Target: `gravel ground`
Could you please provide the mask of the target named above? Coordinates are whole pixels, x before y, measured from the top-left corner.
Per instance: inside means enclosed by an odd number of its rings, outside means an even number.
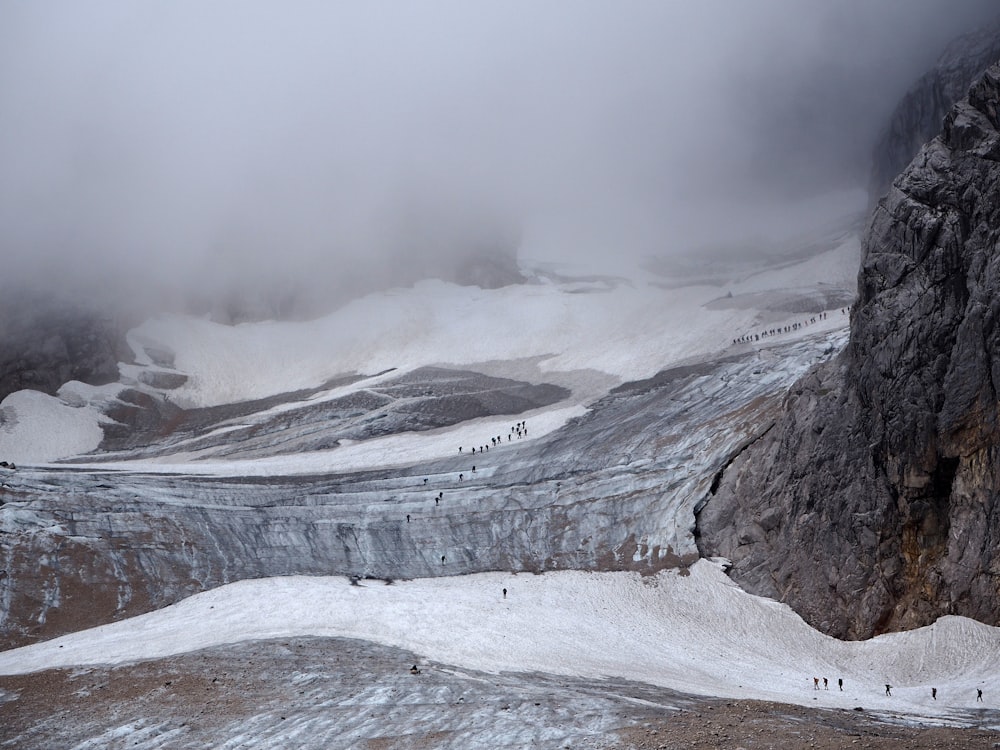
[[[644,750],[672,748],[1000,748],[1000,733],[984,727],[1000,724],[995,710],[962,717],[972,728],[914,726],[863,711],[829,711],[763,702],[701,699],[646,685],[615,680],[593,681],[539,674],[489,674],[423,662],[407,651],[344,639],[298,638],[229,645],[175,658],[114,667],[48,671],[0,679],[0,747],[27,750],[123,748],[368,748],[375,750],[414,748],[553,748]]]

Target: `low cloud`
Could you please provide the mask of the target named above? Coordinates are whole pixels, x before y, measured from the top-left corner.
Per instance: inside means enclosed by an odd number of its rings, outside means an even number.
[[[288,289],[313,288],[341,295],[441,268],[478,249],[519,247],[556,255],[683,252],[754,223],[772,223],[782,202],[865,183],[870,145],[897,99],[951,37],[991,18],[992,3],[933,0],[784,0],[681,2],[332,3],[320,2],[123,2],[7,3],[0,10],[0,237],[7,278],[31,278],[64,287],[141,286],[168,304],[256,284]]]

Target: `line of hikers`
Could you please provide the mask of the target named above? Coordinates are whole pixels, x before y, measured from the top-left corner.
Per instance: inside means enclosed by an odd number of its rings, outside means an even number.
[[[892,687],[888,682],[885,686],[885,696],[892,697],[891,691]],[[819,690],[820,678],[813,676],[814,690]],[[931,687],[931,696],[933,700],[937,700],[937,687]],[[977,689],[977,702],[983,702],[982,689]],[[824,690],[828,690],[828,679],[823,676],[822,681]],[[843,679],[839,677],[837,681],[839,690],[843,692]]]
[[[510,443],[515,435],[519,439],[528,435],[526,420],[517,423],[511,427],[506,440]],[[502,436],[497,435],[490,438],[490,443],[482,445],[478,447],[478,452],[481,453],[488,451],[491,445],[495,448],[502,444]],[[477,447],[473,446],[470,451],[474,456],[477,452]],[[458,453],[463,453],[463,446],[458,446]]]
[[[526,420],[518,422],[510,428],[508,436],[508,442],[511,441],[513,435],[517,435],[518,439],[527,435],[527,427]],[[443,491],[439,491],[436,497],[434,498],[435,506],[439,506],[443,498]],[[500,436],[491,437],[491,444],[496,448],[502,441]],[[488,445],[479,446],[479,452],[482,453],[490,449]],[[465,476],[464,472],[458,474],[458,481],[464,481]],[[411,523],[411,514],[406,514],[406,523]],[[430,478],[424,477],[422,481],[423,485],[427,485]],[[442,566],[446,561],[446,557],[442,554],[441,559]],[[473,446],[471,453],[475,456],[477,449]],[[472,465],[471,469],[472,473],[476,473],[476,466]],[[463,453],[463,446],[458,446],[459,453]],[[506,588],[503,592],[504,599],[506,597]]]
[[[768,337],[799,330],[804,327],[815,323],[828,317],[828,312],[822,312],[805,321],[788,324],[774,328],[767,329],[758,333],[749,333],[733,339],[732,344],[750,343],[755,342]],[[841,308],[842,314],[846,314],[848,308]]]

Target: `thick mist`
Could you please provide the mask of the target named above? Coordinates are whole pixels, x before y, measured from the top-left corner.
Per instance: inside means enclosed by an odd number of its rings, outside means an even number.
[[[795,200],[866,183],[870,147],[896,100],[952,37],[992,18],[992,2],[943,0],[709,0],[701,2],[365,2],[11,2],[0,5],[0,247],[5,279],[92,294],[118,294],[125,286],[141,286],[143,298],[174,307],[248,289],[289,296],[319,294],[335,299],[383,284],[442,274],[470,254],[508,252],[563,258],[676,253],[746,233],[765,234],[789,219]]]

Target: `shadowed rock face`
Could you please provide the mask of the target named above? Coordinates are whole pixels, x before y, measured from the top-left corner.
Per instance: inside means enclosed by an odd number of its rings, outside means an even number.
[[[715,484],[715,494],[699,514],[700,552],[731,558],[733,577],[750,591],[786,601],[816,627],[836,636],[855,638],[928,624],[942,614],[961,614],[992,624],[1000,624],[1000,432],[996,384],[1000,382],[1000,137],[1000,66],[993,66],[948,115],[941,135],[925,146],[875,209],[867,230],[849,346],[839,358],[818,368],[791,389],[777,425],[735,459]]]
[[[112,382],[119,378],[118,361],[131,358],[123,336],[125,326],[104,311],[78,304],[65,304],[12,288],[8,285],[0,291],[0,401],[13,392],[24,389],[31,389],[53,394],[67,381],[76,380],[96,385]]]
[[[892,181],[902,171],[924,144],[941,132],[943,120],[955,102],[964,97],[970,86],[993,62],[1000,58],[1000,22],[989,27],[958,38],[947,47],[932,70],[923,75],[907,93],[895,109],[885,130],[881,135],[874,149],[869,191],[873,203],[885,195]]]

